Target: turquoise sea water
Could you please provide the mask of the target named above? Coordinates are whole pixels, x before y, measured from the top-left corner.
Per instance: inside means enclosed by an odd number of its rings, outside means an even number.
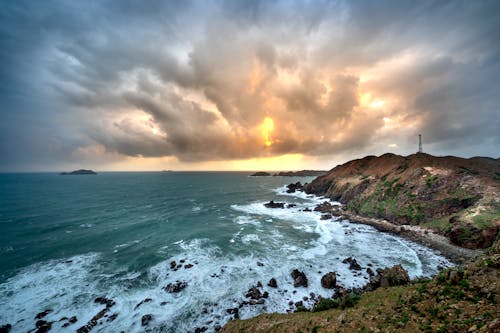
[[[196,327],[207,327],[209,332],[233,317],[225,310],[239,306],[245,299],[244,293],[260,280],[270,295],[264,304],[246,305],[239,309],[240,317],[247,318],[265,312],[284,312],[293,309],[287,302],[301,300],[311,292],[328,298],[333,292],[321,287],[320,278],[326,271],[338,272],[338,282],[346,287],[362,286],[367,280],[368,274],[355,275],[341,260],[353,255],[363,267],[370,263],[374,269],[402,263],[412,277],[436,274],[438,265],[451,265],[446,259],[421,246],[375,230],[371,227],[351,224],[347,221],[322,221],[318,212],[302,212],[305,207],[312,208],[324,200],[299,193],[291,195],[285,193],[285,185],[297,181],[307,182],[313,178],[267,177],[248,177],[249,173],[158,172],[154,173],[101,173],[96,176],[62,176],[55,174],[0,174],[0,326],[7,323],[13,325],[12,332],[24,332],[35,328],[35,315],[46,309],[53,310],[44,319],[53,323],[52,332],[71,332],[84,325],[104,307],[93,300],[101,295],[117,302],[91,332],[137,332],[145,330],[156,332],[191,332]],[[294,288],[290,273],[295,267],[304,270],[310,282],[308,288]],[[266,209],[263,204],[269,200],[284,201],[297,204],[293,209]],[[189,285],[179,293],[168,293],[162,288],[177,281],[185,281]],[[173,260],[194,266],[190,268],[171,269],[169,264]],[[64,328],[60,318],[77,316],[78,321]],[[141,317],[150,313],[153,318],[146,328],[141,326]],[[278,281],[278,289],[265,286],[272,276]],[[152,300],[137,307],[146,297]],[[116,320],[108,320],[111,314],[117,314]]]

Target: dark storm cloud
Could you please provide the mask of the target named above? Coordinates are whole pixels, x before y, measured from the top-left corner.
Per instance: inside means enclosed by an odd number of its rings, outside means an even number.
[[[496,1],[455,2],[433,1],[361,1],[357,2],[259,1],[94,1],[88,2],[21,1],[2,3],[0,10],[0,92],[2,121],[0,125],[0,169],[52,166],[75,159],[73,152],[95,146],[103,147],[101,153],[151,157],[172,156],[185,161],[221,160],[298,153],[309,155],[343,154],[378,146],[377,142],[411,136],[421,132],[438,153],[465,154],[479,146],[481,154],[498,155],[500,142],[499,103],[500,46],[496,39],[500,30],[500,7]],[[274,127],[270,133],[271,147],[264,147],[262,124],[265,117],[273,118]],[[377,109],[362,103],[362,96],[368,93],[386,102],[385,106]],[[390,132],[385,121],[390,118],[399,122]],[[462,151],[452,143],[459,139],[467,147]]]

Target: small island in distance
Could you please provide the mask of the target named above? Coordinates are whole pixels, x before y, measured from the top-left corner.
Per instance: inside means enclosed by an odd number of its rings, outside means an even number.
[[[266,172],[261,171],[253,173],[251,176],[255,177],[260,176],[272,176],[293,177],[300,177],[315,176],[319,176],[323,175],[327,173],[327,171],[319,170],[302,170],[298,171],[287,171],[285,172],[283,171],[273,174]]]
[[[80,170],[76,170],[69,172],[61,172],[60,175],[97,175],[96,171],[84,169],[78,169]]]

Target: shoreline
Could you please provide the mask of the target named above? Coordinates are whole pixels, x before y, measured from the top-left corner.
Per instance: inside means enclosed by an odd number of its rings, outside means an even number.
[[[381,232],[385,232],[408,239],[436,251],[456,264],[461,265],[471,260],[484,253],[484,251],[479,249],[474,250],[460,247],[451,243],[446,237],[435,232],[431,229],[410,225],[396,225],[391,223],[386,220],[362,216],[342,209],[342,213],[339,217],[347,220],[351,223],[369,225]],[[342,207],[345,208],[344,204]]]

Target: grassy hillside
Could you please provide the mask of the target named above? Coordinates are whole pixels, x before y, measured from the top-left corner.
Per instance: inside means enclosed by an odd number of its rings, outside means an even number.
[[[466,159],[455,157],[437,157],[421,153],[405,157],[392,154],[386,154],[379,157],[370,156],[338,166],[326,174],[317,178],[305,187],[305,192],[325,196],[343,203],[350,212],[371,217],[382,218],[399,225],[406,224],[425,226],[450,237],[453,242],[461,246],[471,248],[484,248],[490,246],[497,236],[500,223],[500,160],[481,157]]]

